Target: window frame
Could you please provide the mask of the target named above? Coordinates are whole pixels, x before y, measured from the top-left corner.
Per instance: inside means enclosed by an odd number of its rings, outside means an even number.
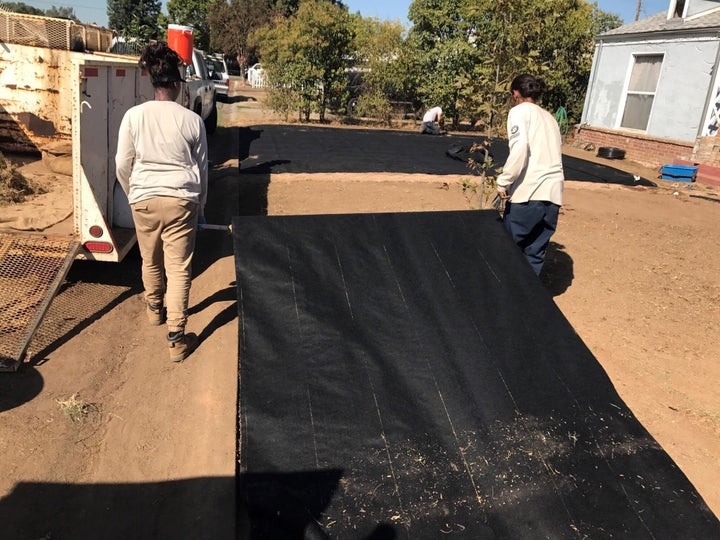
[[[662,70],[666,54],[665,52],[636,52],[632,53],[625,79],[625,84],[623,90],[623,98],[620,105],[616,123],[616,129],[635,131],[646,133],[652,119],[656,96],[662,74]],[[655,87],[653,91],[645,91],[631,90],[630,87],[634,70],[640,58],[647,58],[650,57],[656,57],[660,58],[660,64],[655,83]],[[625,117],[628,99],[631,96],[651,96],[652,100],[645,124],[645,128],[627,127],[623,126],[623,121]]]

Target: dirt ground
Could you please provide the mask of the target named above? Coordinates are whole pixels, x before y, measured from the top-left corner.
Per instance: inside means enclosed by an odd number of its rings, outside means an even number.
[[[146,326],[140,297],[139,260],[135,254],[119,265],[75,262],[65,286],[56,298],[31,347],[28,360],[18,373],[0,375],[0,453],[3,457],[3,473],[0,477],[0,517],[19,524],[28,504],[47,521],[24,526],[29,535],[10,538],[60,538],[81,527],[75,518],[58,518],[66,492],[49,502],[40,496],[55,485],[88,487],[81,504],[107,506],[121,496],[107,486],[133,485],[151,508],[169,508],[163,489],[183,480],[187,496],[201,496],[203,503],[191,514],[174,518],[183,531],[202,530],[194,538],[232,538],[231,528],[216,518],[233,513],[232,482],[235,472],[235,448],[238,334],[231,241],[221,233],[205,232],[198,242],[189,328],[201,337],[199,349],[179,366],[168,362],[163,329]],[[565,203],[542,277],[554,300],[607,372],[621,397],[687,476],[716,515],[720,515],[720,338],[720,250],[716,247],[720,217],[720,188],[657,180],[657,171],[617,159],[611,165],[659,182],[655,189],[567,181]],[[269,215],[470,209],[456,178],[421,175],[282,175],[271,176],[267,199]],[[228,102],[220,105],[220,129],[211,141],[213,166],[208,220],[226,224],[237,211],[228,195],[237,187],[238,159],[226,150],[236,145],[231,127],[279,121],[262,108],[262,91],[235,86]],[[607,162],[569,144],[566,149],[570,155]],[[75,421],[69,417],[73,400],[79,413]]]

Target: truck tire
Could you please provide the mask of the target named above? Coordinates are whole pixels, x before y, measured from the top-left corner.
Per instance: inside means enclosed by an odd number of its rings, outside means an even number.
[[[211,111],[208,117],[205,121],[205,127],[207,135],[211,135],[215,132],[217,125],[218,115],[217,106],[216,102],[213,102],[213,106]]]

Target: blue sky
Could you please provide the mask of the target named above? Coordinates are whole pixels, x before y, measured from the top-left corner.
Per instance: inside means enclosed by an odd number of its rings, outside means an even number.
[[[408,25],[407,16],[408,10],[411,0],[343,0],[353,14],[358,11],[364,16],[390,20],[400,20],[403,24]],[[637,0],[597,0],[598,7],[604,11],[618,15],[627,23],[634,21],[637,8]],[[641,13],[641,18],[668,10],[669,0],[642,0]]]
[[[412,0],[343,0],[353,14],[358,11],[364,16],[390,20],[400,20],[403,24],[408,25],[407,16],[409,6]],[[95,23],[103,26],[107,25],[107,0],[39,0],[21,0],[28,4],[41,9],[47,9],[53,6],[73,7],[76,14],[81,21],[87,23]],[[596,0],[600,9],[618,15],[627,23],[634,20],[637,4],[637,0]],[[670,0],[642,0],[641,18],[667,10]]]

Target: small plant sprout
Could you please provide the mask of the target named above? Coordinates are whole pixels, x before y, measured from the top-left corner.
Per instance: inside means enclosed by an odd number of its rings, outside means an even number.
[[[86,402],[80,399],[78,393],[74,393],[67,400],[56,400],[62,412],[74,423],[83,421],[96,407],[94,404]]]
[[[471,178],[464,178],[460,180],[460,186],[466,198],[471,205],[476,197],[477,199],[477,208],[482,209],[488,207],[488,203],[496,187],[496,179],[493,159],[489,152],[490,143],[487,139],[480,143],[474,143],[470,149],[470,154],[480,153],[483,155],[483,159],[479,161],[469,157],[467,167],[472,170],[475,175],[479,176],[479,183]]]

